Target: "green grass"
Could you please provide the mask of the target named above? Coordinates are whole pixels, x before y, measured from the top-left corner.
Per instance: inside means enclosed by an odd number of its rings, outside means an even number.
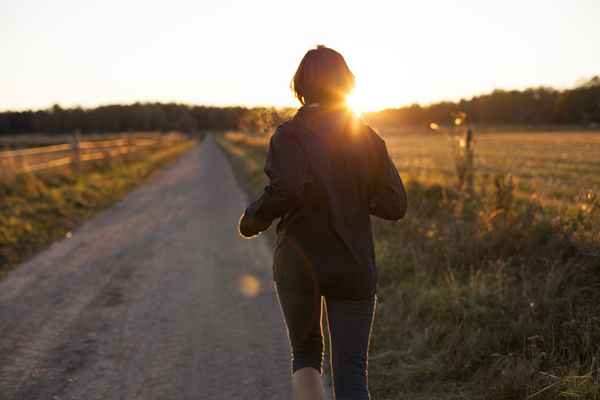
[[[161,166],[173,161],[180,154],[196,144],[197,140],[189,140],[164,149],[135,154],[135,158],[103,160],[93,163],[87,163],[84,171],[76,172],[67,170],[25,175],[19,175],[14,182],[0,184],[0,278],[21,262],[56,240],[64,237],[73,229],[100,210],[113,204]]]
[[[376,399],[600,399],[600,226],[600,203],[594,195],[586,199],[585,207],[549,207],[535,197],[522,197],[502,179],[498,185],[480,186],[473,196],[456,191],[452,175],[438,183],[412,176],[408,181],[409,212],[406,218],[397,224],[373,219],[379,272],[378,305],[371,348],[369,378],[372,395]],[[266,149],[267,138],[251,139],[241,134],[226,134],[216,139],[228,154],[241,182],[253,197],[267,182],[262,170]],[[539,153],[529,144],[532,158]],[[400,172],[404,177],[403,162],[398,162]],[[573,167],[578,164],[573,153]]]

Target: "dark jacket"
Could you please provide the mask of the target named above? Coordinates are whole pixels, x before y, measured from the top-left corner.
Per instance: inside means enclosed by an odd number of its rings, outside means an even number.
[[[267,159],[264,169],[270,180],[261,196],[247,208],[240,222],[240,232],[245,236],[252,236],[267,228],[274,219],[282,218],[278,224],[273,266],[274,280],[281,285],[310,287],[336,298],[354,299],[365,298],[376,292],[377,275],[370,219],[370,214],[389,220],[398,220],[405,215],[407,204],[406,195],[402,181],[389,155],[384,141],[373,129],[345,109],[304,106],[293,118],[279,126],[270,141]]]

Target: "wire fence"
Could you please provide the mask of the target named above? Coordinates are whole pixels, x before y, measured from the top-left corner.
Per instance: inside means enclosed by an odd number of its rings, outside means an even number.
[[[48,170],[60,167],[71,166],[77,169],[81,168],[86,162],[108,158],[131,155],[142,150],[150,150],[154,148],[160,148],[169,146],[187,139],[186,135],[176,132],[165,134],[124,134],[117,138],[94,140],[83,140],[81,135],[74,134],[70,143],[66,143],[44,146],[32,147],[23,149],[0,151],[0,180],[13,179],[16,175]]]

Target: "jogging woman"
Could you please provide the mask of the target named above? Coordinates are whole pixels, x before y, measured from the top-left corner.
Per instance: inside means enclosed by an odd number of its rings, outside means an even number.
[[[367,381],[368,348],[376,303],[377,273],[370,219],[371,214],[390,221],[403,218],[407,208],[407,198],[401,178],[390,158],[384,141],[378,134],[350,111],[346,105],[346,98],[354,87],[354,76],[339,53],[322,45],[305,53],[293,79],[292,88],[302,105],[293,118],[279,126],[271,137],[264,171],[270,180],[260,197],[248,206],[240,219],[239,230],[244,237],[252,237],[267,229],[279,217],[274,254],[273,280],[286,324],[292,352],[292,387],[294,400],[323,399],[324,393],[322,381],[323,363],[322,304],[326,306],[331,342],[331,361],[334,392],[337,400],[370,399]]]

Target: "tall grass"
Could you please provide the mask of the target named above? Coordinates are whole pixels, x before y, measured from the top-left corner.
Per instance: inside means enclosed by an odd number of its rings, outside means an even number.
[[[466,205],[464,197],[440,186],[427,187],[414,182],[408,186],[412,212],[399,228],[377,221],[375,225],[381,282],[381,303],[374,355],[394,349],[395,353],[386,355],[386,364],[374,362],[372,377],[386,393],[394,394],[400,387],[415,392],[427,392],[437,385],[446,394],[448,385],[479,398],[525,398],[552,384],[551,388],[537,394],[536,398],[556,398],[561,392],[584,398],[600,390],[597,359],[600,354],[600,320],[597,315],[600,298],[599,230],[591,222],[599,214],[571,216],[550,215],[536,203],[512,205],[508,208],[498,208],[497,198],[478,199],[476,204]]]
[[[379,274],[379,301],[371,350],[369,381],[374,399],[600,399],[600,226],[600,203],[593,193],[585,198],[583,207],[548,207],[535,196],[515,196],[516,188],[511,176],[498,171],[469,195],[457,190],[454,177],[436,184],[412,177],[408,181],[409,212],[404,220],[396,225],[373,219]],[[240,134],[229,134],[219,139],[249,191],[256,193],[265,183],[262,167],[267,141],[247,140]],[[404,176],[401,159],[399,170]]]

